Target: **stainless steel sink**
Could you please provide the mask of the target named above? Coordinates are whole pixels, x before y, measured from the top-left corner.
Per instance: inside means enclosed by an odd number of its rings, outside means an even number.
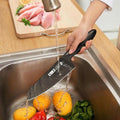
[[[89,100],[91,103],[94,110],[94,120],[120,120],[120,82],[119,80],[102,58],[100,54],[97,51],[93,45],[92,47],[88,49],[85,53],[80,55],[76,55],[75,58],[74,63],[76,67],[76,69],[72,72],[69,87],[68,85],[68,90],[70,93],[73,99],[73,104],[77,99],[84,100]],[[25,106],[25,102],[27,97],[26,95],[28,90],[32,84],[42,76],[56,61],[56,48],[54,47],[52,48],[48,48],[36,50],[34,50],[26,52],[17,53],[1,56],[0,61],[0,120],[12,120],[12,115],[15,109],[16,109],[22,106]],[[65,89],[66,78],[58,83],[52,88],[47,91],[53,93],[53,90],[63,88],[61,89]],[[65,46],[61,46],[60,49],[60,54],[62,55],[65,51]],[[32,104],[32,101],[29,101],[29,104]]]

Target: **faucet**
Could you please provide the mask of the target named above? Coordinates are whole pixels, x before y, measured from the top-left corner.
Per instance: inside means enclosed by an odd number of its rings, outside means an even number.
[[[59,1],[60,0],[42,0],[44,7],[45,11],[47,12],[54,11],[61,7],[61,5]]]

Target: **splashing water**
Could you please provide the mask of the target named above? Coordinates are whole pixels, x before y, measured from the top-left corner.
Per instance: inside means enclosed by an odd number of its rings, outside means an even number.
[[[66,91],[68,91],[68,87],[71,76],[71,74],[69,74],[67,75],[66,86]]]
[[[28,107],[28,99],[26,102],[26,107],[25,105],[26,111],[26,117],[27,119],[25,120],[29,120],[28,117],[28,112],[29,114]]]

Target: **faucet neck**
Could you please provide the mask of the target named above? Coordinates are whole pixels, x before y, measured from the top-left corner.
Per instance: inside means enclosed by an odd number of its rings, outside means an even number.
[[[60,0],[42,0],[44,7],[45,11],[47,12],[54,11],[59,8],[61,7],[61,5],[59,1]]]

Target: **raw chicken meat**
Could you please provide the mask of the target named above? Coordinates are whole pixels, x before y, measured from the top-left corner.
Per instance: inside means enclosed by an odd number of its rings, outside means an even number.
[[[56,14],[57,12],[59,15],[60,11],[60,8],[56,10]]]
[[[31,5],[26,5],[24,8],[19,11],[19,14],[21,14],[26,11],[31,9],[37,7],[37,4],[29,4]]]
[[[59,13],[56,12],[56,17],[57,21],[61,20]]]
[[[44,28],[46,29],[52,26],[54,22],[54,17],[52,12],[45,12],[43,4],[40,2],[36,2],[38,3],[29,4],[27,5],[19,11],[19,15],[17,19],[18,21],[22,21],[23,17],[24,18],[30,21],[30,24],[34,26],[40,25]],[[60,16],[59,15],[60,9],[59,9],[57,10],[56,11],[56,18],[58,22],[60,20]]]
[[[36,8],[33,8],[24,12],[25,13],[20,14],[20,15],[17,20],[20,21],[22,21],[23,18],[27,18],[25,19],[29,20],[41,13],[45,12],[44,11],[43,9],[39,7],[34,7]]]
[[[19,14],[21,14],[26,11],[36,7],[44,8],[42,3],[40,2],[32,4],[30,4],[26,5],[24,8],[19,11]]]
[[[41,22],[43,14],[41,13],[39,14],[35,17],[30,20],[30,24],[34,26],[36,26],[40,24],[41,24]]]
[[[52,26],[53,24],[53,20],[54,18],[52,13],[50,12],[44,12],[42,19],[41,26],[46,29]]]

